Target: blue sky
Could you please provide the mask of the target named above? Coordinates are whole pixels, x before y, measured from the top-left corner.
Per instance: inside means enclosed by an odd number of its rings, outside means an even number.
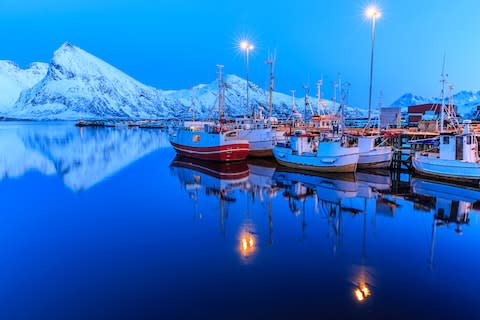
[[[14,60],[24,67],[34,61],[49,61],[54,50],[65,41],[69,41],[96,55],[145,83],[163,89],[187,88],[195,84],[209,82],[215,78],[215,65],[222,62],[226,67],[226,72],[244,76],[244,58],[235,45],[244,37],[249,37],[256,45],[251,61],[251,79],[261,85],[266,85],[269,73],[264,62],[269,51],[277,50],[276,89],[287,93],[291,88],[300,91],[303,83],[310,82],[311,86],[323,75],[326,85],[324,91],[326,98],[332,95],[330,84],[340,71],[344,80],[352,84],[350,102],[362,106],[367,105],[370,43],[370,25],[363,12],[369,1],[335,0],[263,1],[127,0],[1,0],[0,5],[0,59]],[[406,91],[422,95],[438,95],[443,56],[446,52],[448,73],[457,90],[480,90],[480,42],[477,35],[480,30],[480,2],[473,0],[401,0],[377,0],[376,4],[381,8],[383,15],[378,24],[377,32],[374,101],[377,105],[379,92],[383,90],[383,103],[389,104]]]

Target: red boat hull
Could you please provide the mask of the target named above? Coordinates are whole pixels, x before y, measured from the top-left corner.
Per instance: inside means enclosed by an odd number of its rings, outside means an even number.
[[[198,159],[204,160],[215,161],[239,161],[244,160],[247,158],[249,151],[249,144],[231,144],[219,146],[211,147],[193,147],[189,146],[181,145],[171,142],[172,145],[177,153],[182,156]]]

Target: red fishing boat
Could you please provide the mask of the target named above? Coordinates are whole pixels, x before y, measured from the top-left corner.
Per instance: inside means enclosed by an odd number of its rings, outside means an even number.
[[[217,122],[203,122],[193,121],[186,123],[183,127],[178,129],[175,135],[171,136],[170,142],[178,154],[184,156],[202,160],[223,161],[238,161],[247,159],[250,148],[248,140],[244,140],[239,138],[237,130],[233,130],[226,126],[223,117],[224,104],[222,70],[223,66],[218,65],[218,77],[219,87],[218,99],[219,107],[219,118]]]
[[[220,125],[210,124],[204,124],[202,128],[196,126],[186,127],[178,129],[176,134],[169,139],[177,154],[184,156],[203,160],[222,161],[238,161],[247,159],[249,151],[249,144],[247,140],[240,140],[236,130],[228,130]]]

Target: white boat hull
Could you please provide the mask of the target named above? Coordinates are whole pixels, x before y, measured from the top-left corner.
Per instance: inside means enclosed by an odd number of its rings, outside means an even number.
[[[343,154],[331,155],[326,154],[325,156],[318,155],[297,155],[293,153],[291,149],[278,146],[273,147],[273,153],[277,161],[282,165],[298,169],[315,171],[318,172],[335,172],[350,173],[356,171],[359,157],[358,148],[348,148]]]
[[[238,137],[239,139],[248,141],[250,150],[249,152],[249,156],[258,157],[267,157],[272,156],[272,151],[274,140],[274,135],[271,128],[266,128],[262,129],[244,129],[238,131]]]
[[[470,162],[466,162],[458,160],[445,160],[432,156],[416,154],[412,160],[412,164],[416,172],[426,175],[452,180],[464,180],[480,182],[480,163]]]
[[[393,153],[391,147],[378,147],[366,152],[361,152],[359,157],[358,166],[359,169],[376,168],[389,168],[391,164],[392,158]]]

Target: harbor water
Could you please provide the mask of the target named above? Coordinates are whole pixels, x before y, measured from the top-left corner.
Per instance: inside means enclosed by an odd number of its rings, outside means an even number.
[[[122,128],[76,128],[73,123],[5,122],[0,125],[0,318],[7,319],[301,319],[480,319],[480,254],[480,190],[431,181],[405,173],[382,171],[359,172],[349,175],[318,175],[277,166],[273,160],[258,160],[228,164],[208,163],[177,157],[168,142],[168,134],[158,129]]]

